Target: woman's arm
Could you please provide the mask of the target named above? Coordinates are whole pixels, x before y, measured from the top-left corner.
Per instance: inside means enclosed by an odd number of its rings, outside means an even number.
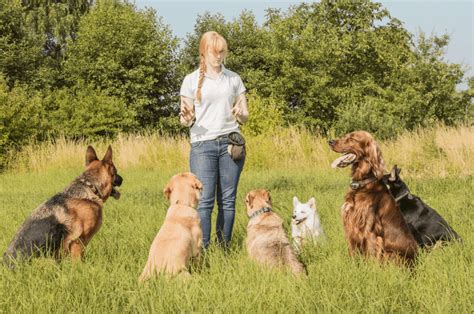
[[[180,101],[181,99],[179,118],[180,116],[180,123],[185,126],[190,127],[193,125],[195,118],[194,108],[193,104],[193,100],[184,96],[180,96]]]
[[[244,92],[237,97],[236,102],[232,110],[232,113],[239,123],[243,124],[248,120],[249,112],[248,114],[247,101]]]

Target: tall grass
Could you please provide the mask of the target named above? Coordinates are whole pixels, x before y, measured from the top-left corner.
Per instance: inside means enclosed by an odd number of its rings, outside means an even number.
[[[135,169],[139,168],[175,171],[188,167],[189,146],[188,139],[184,137],[162,137],[155,133],[137,135],[121,135],[115,141],[90,143],[83,141],[69,141],[63,138],[50,142],[28,146],[10,162],[10,167],[18,172],[32,171],[37,172],[53,169],[64,169],[77,167],[83,163],[86,146],[92,143],[100,153],[105,151],[107,145],[113,145],[115,163],[122,169]],[[395,164],[402,168],[405,175],[417,177],[445,177],[449,175],[468,176],[474,174],[474,164],[470,161],[474,155],[474,127],[467,127],[450,128],[440,126],[430,129],[421,129],[416,132],[403,134],[394,140],[380,142],[386,164],[390,167]],[[247,152],[246,169],[250,171],[266,169],[299,169],[306,168],[326,170],[337,154],[330,151],[327,144],[328,139],[310,134],[308,131],[293,128],[279,130],[278,134],[268,134],[247,138]]]
[[[205,263],[201,268],[193,269],[192,279],[186,280],[158,278],[144,285],[138,284],[137,279],[146,261],[150,244],[162,224],[168,205],[162,192],[165,183],[174,172],[188,170],[189,146],[184,138],[162,138],[156,135],[123,136],[111,143],[93,143],[100,154],[104,154],[107,144],[112,144],[118,169],[124,178],[121,200],[110,200],[105,203],[103,225],[87,247],[85,261],[76,265],[67,260],[59,263],[44,257],[22,265],[14,273],[0,266],[0,312],[85,312],[90,313],[157,312],[399,312],[472,313],[474,296],[473,267],[474,216],[472,194],[474,183],[472,175],[473,129],[465,127],[456,129],[440,128],[404,135],[393,141],[381,143],[385,159],[390,166],[396,163],[402,168],[413,193],[419,195],[442,215],[464,239],[464,244],[455,243],[420,254],[415,271],[410,272],[391,265],[382,265],[359,258],[349,258],[339,213],[348,181],[348,169],[331,170],[328,165],[337,155],[329,151],[325,139],[297,130],[282,131],[279,135],[248,138],[248,157],[239,187],[232,247],[228,253],[212,245],[205,255]],[[320,218],[328,239],[325,244],[304,247],[301,258],[307,266],[309,275],[307,279],[295,279],[291,274],[263,268],[249,260],[244,247],[247,220],[243,198],[248,191],[260,187],[270,189],[276,212],[285,220],[285,227],[289,227],[292,197],[296,195],[303,201],[315,195]],[[43,144],[25,149],[9,171],[0,175],[0,253],[4,250],[20,225],[35,207],[71,182],[81,171],[87,143],[60,140],[53,144]]]

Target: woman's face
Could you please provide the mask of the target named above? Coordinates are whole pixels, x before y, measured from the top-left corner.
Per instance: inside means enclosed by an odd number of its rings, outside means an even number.
[[[225,54],[224,50],[218,51],[217,52],[212,49],[208,49],[206,55],[205,54],[205,59],[207,64],[213,67],[220,67],[223,61]]]

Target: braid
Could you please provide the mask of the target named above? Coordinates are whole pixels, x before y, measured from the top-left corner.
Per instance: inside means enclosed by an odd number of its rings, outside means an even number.
[[[196,95],[198,102],[201,102],[201,90],[204,78],[204,76],[206,69],[206,65],[203,57],[201,57],[199,69],[199,77],[197,90]]]

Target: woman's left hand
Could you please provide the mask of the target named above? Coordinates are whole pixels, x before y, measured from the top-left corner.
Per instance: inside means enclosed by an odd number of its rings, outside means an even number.
[[[239,123],[244,123],[247,121],[248,117],[248,112],[246,98],[244,93],[240,95],[239,95],[236,102],[233,107],[232,110],[232,114],[236,119]]]
[[[240,104],[237,104],[233,107],[232,112],[233,116],[237,119],[239,119],[239,118],[242,114],[243,110],[242,109],[239,105]]]

